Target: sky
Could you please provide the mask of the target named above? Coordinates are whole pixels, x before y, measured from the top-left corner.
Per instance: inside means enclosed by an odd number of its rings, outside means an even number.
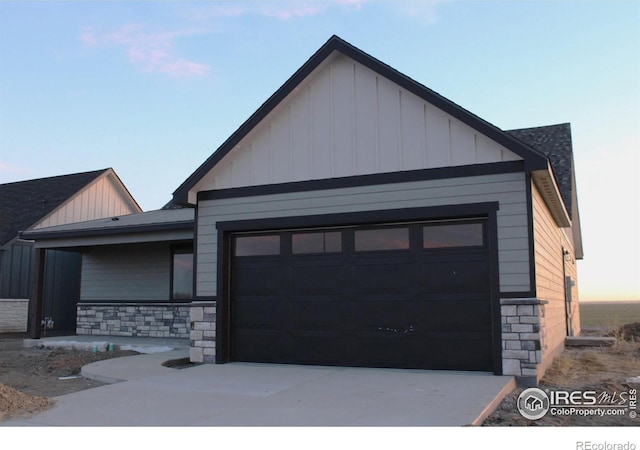
[[[329,0],[179,1],[0,1],[0,183],[113,167],[144,210],[158,209],[171,199],[172,192],[320,47],[335,34],[503,130],[571,122],[585,259],[578,262],[580,300],[640,300],[640,70],[640,2],[636,1]]]

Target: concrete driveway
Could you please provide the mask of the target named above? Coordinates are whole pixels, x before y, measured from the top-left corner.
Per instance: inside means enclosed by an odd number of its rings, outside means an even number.
[[[241,363],[218,365],[202,365],[181,369],[163,367],[162,362],[188,355],[186,348],[173,351],[105,360],[84,367],[82,372],[86,376],[116,383],[59,397],[54,408],[25,420],[3,422],[3,426],[458,426],[479,424],[515,385],[513,377],[474,372],[433,371],[305,366]]]

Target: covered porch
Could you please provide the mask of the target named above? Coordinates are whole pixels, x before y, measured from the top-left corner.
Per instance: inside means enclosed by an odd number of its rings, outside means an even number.
[[[82,257],[80,296],[75,306],[76,317],[75,334],[93,337],[107,336],[111,339],[118,337],[161,338],[184,339],[188,344],[189,330],[189,307],[192,299],[193,271],[193,240],[194,210],[190,208],[161,210],[40,229],[21,233],[22,238],[34,241],[35,252],[29,311],[31,323],[41,325],[43,318],[44,261],[46,252],[53,249],[79,253]],[[31,339],[40,339],[46,336],[46,325],[31,327]]]

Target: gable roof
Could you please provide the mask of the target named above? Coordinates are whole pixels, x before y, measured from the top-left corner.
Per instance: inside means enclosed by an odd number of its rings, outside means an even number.
[[[17,236],[20,231],[30,228],[61,205],[73,195],[110,169],[103,169],[94,171],[9,183],[0,185],[0,246],[5,244]]]
[[[570,216],[572,216],[573,198],[573,155],[570,123],[512,130],[505,131],[509,134],[540,151],[549,158],[565,205]]]
[[[189,204],[189,191],[208,173],[249,133],[292,92],[323,62],[335,52],[341,53],[391,81],[428,102],[507,148],[523,158],[526,170],[530,171],[547,169],[548,163],[546,156],[519,140],[428,88],[353,46],[340,38],[334,35],[246,121],[186,180],[173,193],[174,203]]]

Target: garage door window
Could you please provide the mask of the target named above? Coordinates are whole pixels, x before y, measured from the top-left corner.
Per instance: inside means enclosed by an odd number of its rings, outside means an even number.
[[[280,235],[275,235],[239,236],[235,238],[235,256],[255,256],[280,255]]]
[[[333,232],[323,232],[297,233],[292,235],[292,254],[310,254],[333,253],[338,253],[342,251],[342,233],[338,231]]]
[[[359,230],[355,231],[355,250],[359,252],[362,251],[377,251],[400,250],[405,250],[409,249],[410,244],[408,227],[400,228],[388,228]]]
[[[428,249],[448,248],[457,247],[476,247],[484,245],[484,236],[483,225],[480,223],[463,223],[463,224],[429,225],[423,227],[423,248]]]

